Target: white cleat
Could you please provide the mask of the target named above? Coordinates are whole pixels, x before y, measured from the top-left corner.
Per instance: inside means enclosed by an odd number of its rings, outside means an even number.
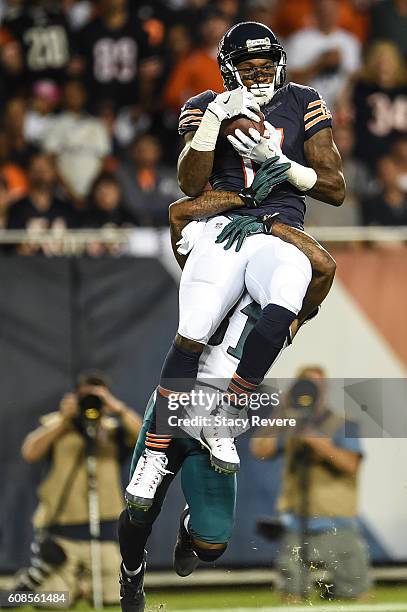
[[[158,453],[146,449],[140,457],[130,482],[125,491],[125,498],[129,505],[142,510],[147,511],[152,505],[157,490],[166,474],[173,474],[166,469],[168,463],[168,459],[165,453]]]
[[[240,460],[236,448],[234,439],[231,428],[226,426],[213,424],[212,426],[205,427],[201,430],[200,439],[202,445],[209,450],[211,465],[218,471],[227,474],[234,474],[240,469]]]

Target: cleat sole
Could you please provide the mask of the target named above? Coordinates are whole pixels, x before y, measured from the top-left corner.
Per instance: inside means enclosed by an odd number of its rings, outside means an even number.
[[[153,503],[153,499],[145,498],[134,496],[130,494],[126,491],[125,496],[126,503],[133,508],[140,510],[147,511],[150,509]]]

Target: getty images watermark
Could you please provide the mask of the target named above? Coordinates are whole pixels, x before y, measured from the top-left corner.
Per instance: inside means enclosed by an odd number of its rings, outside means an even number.
[[[322,380],[294,379],[282,378],[264,381],[263,385],[249,396],[235,395],[226,391],[231,380],[208,378],[199,380],[195,388],[190,392],[170,394],[168,409],[161,405],[156,414],[158,430],[168,431],[173,437],[198,436],[202,428],[211,425],[232,427],[234,437],[252,428],[251,436],[268,437],[284,435],[315,436],[332,437],[329,427],[333,420],[344,430],[346,438],[407,438],[407,378],[387,379],[370,378],[366,379],[327,378]],[[190,381],[177,379],[169,382],[166,388],[187,389]],[[230,436],[230,431],[225,431],[225,436]]]
[[[227,391],[212,388],[208,390],[200,388],[188,392],[174,393],[170,393],[168,400],[168,409],[174,411],[187,407],[196,408],[202,408],[207,411],[211,411],[217,406],[221,404],[224,406],[234,406],[240,409],[246,409],[257,410],[263,407],[276,407],[280,405],[280,392],[254,392],[249,395],[240,395]]]
[[[282,391],[265,387],[248,395],[238,394],[201,383],[192,390],[187,392],[170,393],[168,397],[168,409],[166,413],[157,414],[158,423],[170,428],[173,437],[182,437],[185,433],[193,437],[204,428],[215,428],[218,434],[228,436],[232,435],[236,437],[253,428],[269,428],[279,430],[283,428],[296,428],[297,420],[291,415],[285,415],[279,414],[281,405]],[[221,381],[220,388],[227,381]]]

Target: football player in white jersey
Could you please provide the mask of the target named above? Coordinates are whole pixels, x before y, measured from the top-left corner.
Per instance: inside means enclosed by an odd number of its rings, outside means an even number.
[[[160,512],[168,489],[177,472],[181,472],[182,487],[187,505],[181,516],[179,531],[174,553],[174,569],[181,576],[186,576],[193,572],[200,561],[213,562],[224,553],[231,534],[234,520],[236,491],[236,474],[219,474],[211,468],[207,452],[195,438],[199,439],[200,427],[190,430],[191,436],[175,437],[168,451],[168,466],[157,489],[153,502],[146,510],[133,503],[136,487],[145,472],[139,472],[136,467],[145,450],[147,437],[155,411],[156,390],[147,405],[143,426],[133,456],[130,481],[125,493],[127,508],[119,518],[119,539],[123,562],[121,566],[121,606],[123,612],[142,612],[145,606],[144,579],[146,564],[146,544],[154,523]],[[245,338],[262,310],[246,291],[205,348],[200,358],[198,379],[226,383],[235,370]],[[302,323],[314,313],[329,291],[335,272],[335,262],[327,252],[313,239],[303,232],[276,221],[272,228],[273,234],[301,248],[311,262],[313,277],[299,318],[291,324],[290,336],[286,340],[284,347],[289,344]],[[224,210],[224,195],[216,192],[207,192],[192,201],[187,197],[173,204],[170,209],[170,218],[173,250],[178,263],[183,267],[188,255],[179,253],[178,247],[188,243],[187,252],[202,229],[195,219]],[[192,407],[189,412],[192,417],[195,411]]]

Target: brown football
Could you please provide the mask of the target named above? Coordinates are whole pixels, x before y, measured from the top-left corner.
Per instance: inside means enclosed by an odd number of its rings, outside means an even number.
[[[249,135],[249,129],[253,128],[260,132],[261,135],[263,135],[265,130],[264,123],[265,117],[261,111],[259,114],[261,121],[258,123],[252,120],[243,115],[239,115],[230,119],[222,121],[221,133],[223,136],[234,135],[235,129],[239,129],[245,134]]]

